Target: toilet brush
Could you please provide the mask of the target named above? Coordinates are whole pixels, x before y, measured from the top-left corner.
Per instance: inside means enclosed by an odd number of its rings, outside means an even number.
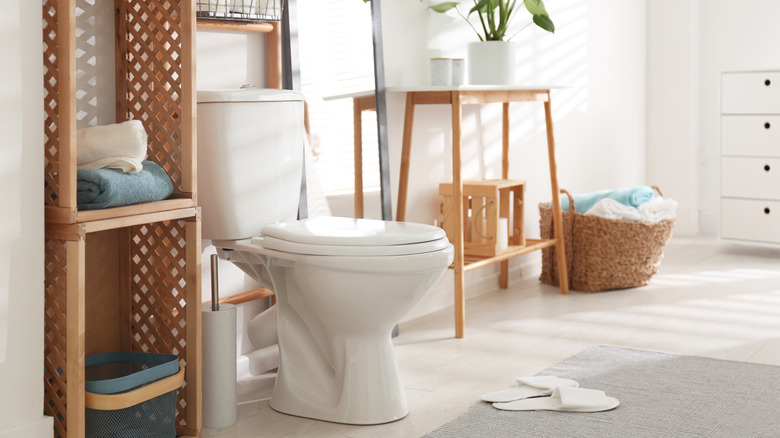
[[[203,379],[203,426],[209,428],[218,428],[230,426],[236,422],[237,397],[236,392],[236,307],[229,304],[219,305],[218,268],[218,261],[216,253],[210,256],[211,266],[211,288],[212,304],[202,306],[202,333],[203,361],[202,365]]]

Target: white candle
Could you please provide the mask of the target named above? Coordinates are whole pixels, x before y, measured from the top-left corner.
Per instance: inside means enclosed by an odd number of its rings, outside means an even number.
[[[498,218],[497,236],[496,240],[497,250],[501,251],[507,249],[508,245],[508,218]]]

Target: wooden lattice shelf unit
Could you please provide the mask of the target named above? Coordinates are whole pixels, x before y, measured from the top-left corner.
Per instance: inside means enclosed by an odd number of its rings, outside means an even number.
[[[45,86],[45,158],[46,270],[44,412],[55,419],[54,437],[83,437],[85,417],[84,399],[85,355],[105,351],[141,351],[175,353],[186,370],[185,383],[178,393],[177,430],[180,435],[199,436],[201,427],[200,340],[200,216],[196,201],[194,45],[196,23],[193,0],[115,0],[117,120],[141,119],[149,135],[149,158],[166,170],[174,185],[174,197],[164,201],[103,210],[78,211],[76,199],[76,55],[76,0],[45,0],[43,10]]]

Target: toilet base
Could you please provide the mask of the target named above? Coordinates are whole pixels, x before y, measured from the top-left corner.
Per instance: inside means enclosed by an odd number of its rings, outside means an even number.
[[[289,415],[297,417],[329,422],[333,423],[360,426],[365,426],[378,425],[390,423],[400,420],[404,418],[408,415],[408,410],[401,416],[385,421],[362,423],[342,421],[336,421],[329,418],[321,418],[299,414],[292,412],[287,412],[274,406],[272,401],[270,407],[275,411],[282,414]]]
[[[378,339],[370,337],[355,339],[342,339],[333,346],[333,366],[311,368],[311,364],[301,364],[302,357],[296,354],[295,346],[288,352],[280,339],[281,363],[270,405],[274,410],[286,414],[344,424],[365,425],[388,423],[404,418],[408,413],[405,393],[400,381],[392,343],[389,332]]]

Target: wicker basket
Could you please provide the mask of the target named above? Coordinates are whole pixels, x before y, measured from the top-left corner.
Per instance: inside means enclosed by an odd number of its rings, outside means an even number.
[[[577,213],[572,196],[565,190],[560,191],[569,197],[570,212],[562,212],[568,276],[571,289],[583,292],[592,292],[646,286],[654,274],[658,271],[667,242],[671,237],[675,220],[671,219],[653,223],[613,220]],[[559,286],[556,249],[552,247],[543,249],[541,282]],[[552,208],[546,203],[539,203],[541,238],[550,238],[554,235]],[[658,187],[652,187],[660,194]]]

